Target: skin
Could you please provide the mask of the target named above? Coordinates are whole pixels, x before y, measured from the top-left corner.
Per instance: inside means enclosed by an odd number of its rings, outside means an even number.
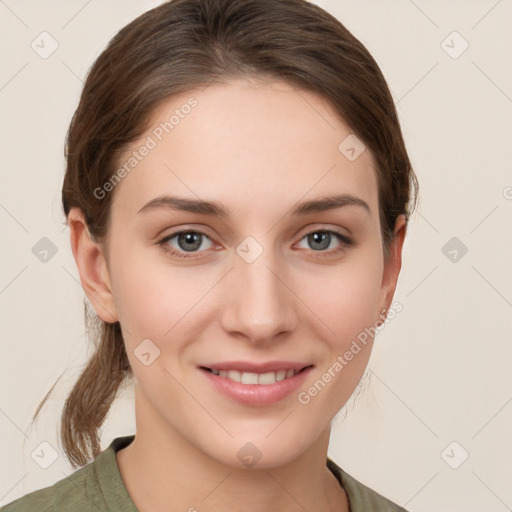
[[[390,307],[401,265],[401,253],[406,227],[405,216],[398,217],[388,259],[384,257],[378,211],[378,193],[374,157],[368,149],[351,162],[337,148],[351,131],[325,99],[311,92],[299,91],[284,82],[240,79],[192,91],[166,100],[154,113],[149,129],[131,149],[138,148],[154,127],[168,118],[193,95],[199,103],[114,189],[109,232],[105,245],[89,239],[81,212],[74,208],[68,216],[72,248],[85,292],[100,318],[107,322],[119,321],[135,379],[136,439],[116,455],[127,490],[140,511],[227,510],[348,511],[347,496],[326,466],[331,420],[352,394],[363,374],[370,355],[372,340],[306,406],[297,401],[297,391],[274,405],[258,406],[238,404],[216,391],[196,366],[200,364],[237,359],[255,361],[286,360],[311,362],[314,366],[301,390],[307,390],[366,327],[376,325],[381,309]],[[167,209],[137,213],[148,201],[163,194],[220,202],[231,214],[225,218]],[[300,216],[289,213],[298,203],[332,194],[350,194],[367,202],[370,212],[355,204]],[[169,240],[167,246],[191,258],[173,256],[158,241],[184,228],[205,232],[202,245],[193,252],[186,252],[187,241]],[[235,248],[249,235],[261,245],[263,253],[250,264],[240,257]],[[148,338],[160,349],[160,355],[147,367],[133,353],[141,341]],[[352,246],[343,246],[334,234],[321,248],[305,235],[334,229],[354,240]],[[257,465],[248,468],[236,454],[249,441],[263,454]]]

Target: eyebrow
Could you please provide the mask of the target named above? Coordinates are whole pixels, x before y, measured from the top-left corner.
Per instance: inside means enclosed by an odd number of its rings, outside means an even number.
[[[151,200],[142,207],[137,213],[146,212],[161,209],[165,209],[183,211],[225,218],[229,216],[229,211],[220,203],[212,201],[206,201],[167,195],[163,195]],[[363,200],[350,194],[339,194],[337,195],[331,195],[300,203],[293,208],[291,212],[292,215],[303,215],[325,211],[348,206],[360,206],[370,214],[371,210],[367,203]]]

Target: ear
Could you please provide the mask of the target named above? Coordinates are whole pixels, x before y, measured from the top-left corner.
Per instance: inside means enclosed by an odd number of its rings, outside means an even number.
[[[112,323],[120,320],[115,305],[108,268],[103,246],[93,241],[90,237],[84,215],[78,207],[72,207],[68,215],[68,223],[70,231],[70,238],[73,255],[77,265],[82,286],[89,300],[97,314],[102,320],[108,323]]]
[[[387,258],[385,257],[382,281],[381,286],[381,291],[380,310],[384,309],[388,311],[391,305],[395,291],[402,261],[401,258],[402,250],[406,232],[407,222],[404,214],[397,216],[394,229],[394,238],[390,244]]]

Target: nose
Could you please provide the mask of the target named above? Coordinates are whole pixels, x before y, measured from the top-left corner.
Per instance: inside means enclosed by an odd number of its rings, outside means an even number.
[[[267,343],[272,344],[278,335],[282,337],[291,332],[296,328],[298,318],[297,309],[299,302],[293,292],[290,274],[287,270],[285,262],[275,256],[273,250],[265,249],[254,261],[250,262],[238,254],[234,254],[233,267],[223,288],[228,298],[223,302],[222,323],[223,327],[230,335],[249,340],[253,344],[261,345]]]

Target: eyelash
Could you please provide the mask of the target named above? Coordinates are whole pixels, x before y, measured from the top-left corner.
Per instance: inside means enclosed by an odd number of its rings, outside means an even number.
[[[315,233],[327,233],[335,235],[340,243],[339,247],[333,250],[325,250],[317,251],[311,250],[314,256],[320,258],[332,256],[354,245],[354,241],[345,235],[335,230],[321,229],[315,229],[303,235],[300,240],[302,240],[308,236]],[[167,235],[157,243],[157,244],[162,246],[164,250],[170,253],[174,256],[185,259],[195,258],[194,254],[197,254],[204,251],[189,252],[190,254],[172,249],[166,243],[180,234],[189,233],[199,234],[208,238],[210,238],[207,234],[200,230],[185,229]]]

